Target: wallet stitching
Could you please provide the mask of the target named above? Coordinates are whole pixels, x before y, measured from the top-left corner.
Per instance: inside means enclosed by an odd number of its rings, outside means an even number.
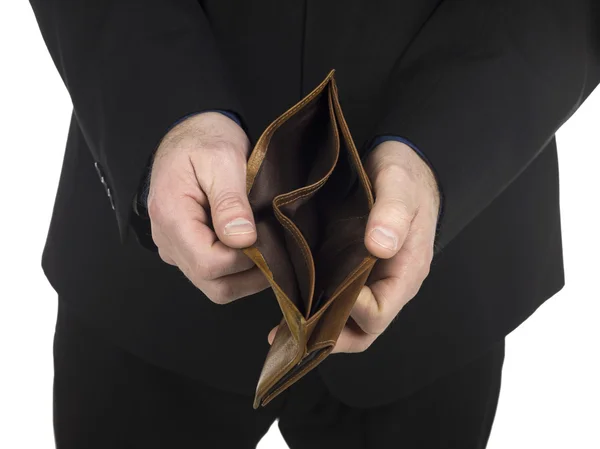
[[[338,122],[355,165],[361,166],[361,161],[356,149],[340,106],[336,84],[333,76],[334,70],[332,70],[327,77],[305,100],[300,102],[290,109],[272,124],[270,128],[258,141],[264,145],[259,152],[260,159],[256,170],[252,175],[252,184],[247,186],[250,191],[265,159],[269,144],[273,135],[280,125],[286,122],[293,114],[322,93],[329,83],[335,94],[333,111],[334,121]],[[312,259],[312,254],[307,253],[308,243],[296,225],[279,208],[299,199],[312,194],[322,187],[335,167],[335,164],[326,177],[314,184],[299,195],[294,194],[279,205],[277,196],[273,201],[274,210],[279,222],[289,231],[300,246],[303,257],[306,263],[311,268],[307,255]],[[296,376],[273,392],[262,398],[263,405],[274,397],[321,362],[330,352],[324,352],[324,355],[311,362]],[[372,256],[364,259],[362,263],[352,271],[334,292],[333,297],[339,295],[351,282],[355,281],[358,273],[373,260]],[[363,185],[368,191],[367,195],[371,207],[373,202],[372,185],[363,168],[359,173]],[[274,385],[279,379],[282,373],[286,371],[295,362],[296,356],[291,361],[278,371],[270,385]],[[335,345],[337,341],[331,340],[323,341],[319,346]],[[364,215],[360,217],[352,217],[335,221],[334,223],[364,217]],[[314,283],[314,260],[312,265],[313,273],[313,285]],[[268,388],[263,388],[263,392],[268,392]],[[306,342],[303,350],[307,351]],[[319,316],[323,315],[323,308]],[[315,292],[310,292],[311,296]]]
[[[299,191],[293,192],[300,195],[295,195],[290,198],[285,198],[285,201],[277,205],[278,207],[287,205],[287,204],[316,192],[321,187],[325,184],[325,183],[329,177],[328,175],[318,182],[318,185],[314,185],[308,190],[297,192]],[[284,198],[279,197],[282,199]]]
[[[361,264],[356,269],[351,272],[347,278],[347,282],[343,283],[343,287],[338,288],[340,291],[347,287],[352,281],[356,280],[357,275],[361,270],[373,258],[365,258]],[[294,375],[290,380],[280,387],[272,392],[268,393],[266,397],[265,396],[261,397],[261,402],[264,402],[267,398],[269,401],[290,385],[300,378]],[[290,366],[294,364],[294,359],[281,369],[280,369],[272,379],[275,380],[269,383],[274,386],[280,379],[281,374],[287,370]],[[302,377],[325,358],[328,354],[308,364],[300,373],[304,373],[299,377]],[[320,349],[319,346],[324,347],[330,344],[334,346],[337,342],[333,340],[326,340],[316,347],[316,350]],[[268,392],[269,388],[265,387],[263,390]],[[304,349],[306,352],[306,347]]]
[[[339,115],[338,120],[342,133],[344,136],[348,145],[348,150],[354,160],[356,167],[362,167],[362,163],[359,156],[350,131],[341,108],[341,103],[340,105],[337,85],[334,78],[332,80],[332,87],[335,93],[334,98],[334,106],[335,112]],[[363,166],[363,169],[358,171],[359,173],[359,177],[362,181],[365,188],[368,192],[370,203],[374,200],[373,195],[373,188],[371,182],[366,173]]]
[[[273,121],[260,137],[255,146],[255,150],[260,147],[259,156],[260,160],[258,162],[256,170],[249,175],[252,177],[251,183],[247,181],[246,186],[248,195],[249,194],[259,173],[267,153],[268,147],[272,137],[277,129],[293,116],[294,113],[313,100],[326,89],[327,85],[332,82],[335,70],[331,70],[325,79],[305,98],[289,109],[279,117]],[[252,159],[254,151],[250,154],[249,162],[254,162]]]
[[[340,147],[339,142],[340,138],[337,121],[335,114],[335,108],[332,104],[331,92],[329,92],[329,105],[333,110],[332,119],[335,125],[334,132],[338,142],[337,149],[337,154],[335,158],[335,162],[322,179],[312,185],[307,187],[304,191],[300,190],[295,192],[291,197],[283,199],[283,195],[273,200],[274,210],[284,218],[291,226],[286,225],[279,219],[280,223],[293,234],[296,241],[299,245],[306,263],[313,272],[310,295],[306,313],[308,317],[312,303],[314,292],[315,277],[314,270],[315,266],[313,257],[306,249],[309,245],[305,238],[292,220],[283,213],[279,208],[317,192],[327,181],[331,176],[334,171],[339,159],[340,151]],[[283,200],[280,204],[278,200]],[[299,241],[298,236],[299,236],[302,241]],[[309,263],[309,258],[312,263]]]
[[[287,193],[281,194],[274,198],[274,201],[279,201],[283,200],[286,201],[277,206],[283,206],[303,197],[314,193],[322,187],[330,176],[328,175],[313,185],[300,188],[295,191]]]
[[[279,204],[275,204],[276,208],[274,208],[276,214],[283,219],[279,220],[282,225],[291,232],[294,238],[300,247],[304,259],[309,268],[312,267],[314,270],[314,260],[312,260],[312,256],[307,250],[308,243],[300,231],[290,218],[285,215],[279,208],[284,206],[294,201],[310,195],[318,189],[316,188],[303,193],[300,195],[291,198]],[[322,185],[326,182],[329,177],[329,174],[318,182]],[[311,287],[314,287],[314,273],[312,277]],[[310,292],[310,298],[312,303],[312,296],[314,292]]]
[[[308,246],[308,243],[302,235],[300,231],[296,229],[296,227],[290,219],[286,216],[277,208],[275,209],[276,215],[279,219],[280,223],[290,232],[300,247],[303,257],[310,270],[311,265],[309,261],[312,257],[308,253],[305,246]],[[314,275],[311,277],[313,278],[311,284],[314,284]],[[314,261],[312,266],[314,269]],[[288,221],[291,225],[287,224]],[[311,286],[314,287],[314,285]]]
[[[317,345],[313,348],[313,352],[324,348],[330,345],[334,345],[338,342],[335,340],[333,340],[329,339],[331,340],[326,340]]]
[[[286,198],[286,202],[282,203],[281,207],[291,202],[313,193],[323,187],[323,186],[331,176],[335,169],[338,163],[340,154],[340,139],[339,127],[336,116],[334,102],[332,99],[331,91],[328,91],[328,102],[331,122],[332,120],[334,134],[337,142],[337,152],[333,166],[330,168],[322,179],[308,186],[302,187],[295,191],[282,194],[275,198],[274,201]],[[286,197],[286,195],[291,195],[291,197]]]
[[[288,204],[294,201],[305,197],[310,195],[315,192],[311,190],[295,198],[290,199],[287,201],[277,205],[277,209],[275,209],[279,215],[281,215],[291,226],[287,224],[282,223],[286,228],[292,232],[294,236],[300,236],[303,242],[296,239],[300,246],[302,250],[303,254],[308,255],[308,253],[305,246],[309,246],[307,241],[297,227],[290,218],[285,215],[279,208]],[[327,178],[323,178],[322,182],[323,185]],[[305,260],[308,265],[309,260],[305,257]],[[302,244],[305,243],[306,245]]]
[[[303,257],[309,268],[312,266],[313,272],[311,286],[314,290],[314,261],[312,265],[308,261],[313,258],[306,250],[308,243],[297,227],[279,208],[288,204],[296,200],[307,196],[313,193],[324,185],[333,170],[334,166],[323,179],[314,184],[313,187],[304,192],[300,191],[300,195],[294,195],[290,198],[286,198],[281,204],[278,204],[278,198],[274,198],[273,203],[274,207],[274,211],[278,220],[292,235],[300,247]],[[307,100],[298,104],[289,110],[287,116],[283,117],[273,123],[273,129],[263,137],[266,144],[260,164],[253,177],[252,184],[248,189],[250,191],[259,172],[265,157],[268,144],[278,125],[283,123],[297,110],[314,99],[317,95],[323,91],[335,72],[331,71],[328,77],[313,93]],[[279,370],[273,377],[268,387],[262,388],[265,392],[281,378],[281,375],[297,362],[295,356],[292,360]],[[306,340],[304,346],[303,351],[306,351]],[[311,297],[314,292],[310,292]],[[335,116],[335,109],[333,115]]]
[[[280,222],[285,228],[289,230],[296,241],[299,245],[304,259],[307,264],[310,268],[308,256],[312,259],[312,257],[306,250],[307,243],[304,237],[289,218],[282,213],[277,206],[274,210],[279,219],[281,218]],[[294,364],[295,358],[294,358],[277,372],[273,377],[269,387],[265,386],[264,390],[268,391],[270,386],[274,385],[280,378],[280,376]],[[298,199],[309,195],[313,192],[307,192],[297,198]],[[294,200],[290,200],[281,204],[283,206]],[[313,282],[310,284],[314,284],[314,274],[313,277]],[[304,342],[305,349],[306,351],[306,342]],[[312,300],[312,290],[310,293]],[[292,225],[287,225],[287,222]],[[312,266],[314,267],[314,262]]]

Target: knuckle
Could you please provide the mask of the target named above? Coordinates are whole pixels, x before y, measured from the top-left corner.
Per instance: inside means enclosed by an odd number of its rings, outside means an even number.
[[[239,210],[243,209],[245,203],[242,198],[240,194],[236,192],[226,191],[220,193],[215,196],[212,207],[216,213],[221,213],[230,211],[235,210]]]
[[[428,276],[430,271],[431,263],[432,258],[429,250],[425,250],[425,251],[406,248],[405,251],[405,255],[404,255],[407,267],[411,272],[416,274],[419,278],[423,279]]]
[[[206,295],[210,297],[209,292],[209,286],[206,279],[202,275],[198,270],[188,270],[189,265],[178,266],[184,274],[193,285],[200,290]]]
[[[373,308],[367,314],[366,319],[364,323],[361,327],[364,332],[369,335],[374,336],[380,335],[387,327],[387,321],[383,313]]]
[[[406,169],[397,163],[393,162],[389,160],[382,160],[378,168],[378,175],[381,177],[389,177],[393,179],[404,179],[407,175]]]
[[[161,233],[158,232],[155,225],[151,225],[151,237],[153,241],[159,250],[160,250],[163,245]]]
[[[389,287],[387,288],[380,288],[377,292],[377,307],[371,307],[365,311],[365,321],[363,326],[361,326],[362,330],[367,334],[373,337],[376,337],[384,332],[389,325],[391,319],[389,315],[393,309],[394,305],[390,302],[389,295]]]
[[[148,213],[151,223],[163,225],[170,222],[172,214],[167,211],[165,206],[159,201],[153,199],[148,201]]]
[[[162,214],[162,209],[157,202],[158,201],[149,200],[148,203],[147,208],[148,214],[149,216],[152,221],[158,221]]]
[[[197,142],[197,147],[208,150],[211,150],[211,156],[218,160],[222,160],[229,157],[229,154],[233,153],[237,151],[237,146],[231,141],[220,136],[211,136],[210,138],[202,139]]]
[[[391,162],[381,166],[378,171],[378,179],[385,183],[394,183],[394,185],[402,185],[405,190],[416,184],[415,178],[412,172],[405,167],[397,163]]]
[[[429,275],[431,268],[432,254],[432,250],[426,250],[416,259],[417,265],[418,274],[421,280],[423,280]]]
[[[380,317],[375,321],[374,321],[369,330],[367,333],[372,336],[378,336],[382,334],[386,329],[388,325],[388,320],[384,319],[382,318],[384,317]]]
[[[430,269],[430,262],[427,258],[420,254],[416,255],[412,255],[408,258],[409,264],[409,269],[418,280],[423,280],[428,276]]]
[[[171,257],[169,256],[167,251],[164,248],[158,247],[158,252],[159,256],[164,262],[169,263],[172,261]]]
[[[423,280],[429,276],[431,268],[429,262],[425,262],[427,263],[422,264],[419,271],[420,276],[419,277]]]
[[[363,352],[367,350],[371,345],[374,340],[371,338],[362,338],[355,346],[355,352]]]
[[[214,265],[201,260],[196,262],[195,271],[196,275],[200,277],[201,279],[206,280],[213,280],[217,277],[216,269]]]
[[[408,233],[412,222],[413,216],[408,205],[403,200],[399,199],[395,200],[391,199],[387,199],[378,204],[372,217],[374,225],[380,225],[393,231],[400,237]]]
[[[344,352],[351,353],[355,353],[360,352],[357,346],[358,345],[356,342],[352,341],[353,342],[349,342],[347,347],[344,351]]]
[[[411,223],[413,218],[414,212],[413,208],[411,207],[406,199],[398,197],[393,198],[388,198],[384,205],[386,210],[386,214],[393,223],[399,225],[405,226]]]
[[[423,251],[424,258],[428,266],[430,266],[433,259],[434,251],[433,245],[429,246]]]
[[[230,167],[233,165],[245,167],[246,159],[244,152],[240,146],[229,140],[223,139],[211,139],[201,144],[200,147],[205,150],[204,153],[208,159],[207,160],[210,167]]]
[[[360,343],[356,341],[353,340],[348,343],[347,347],[344,352],[351,353],[356,353],[361,352],[359,346]]]
[[[422,282],[417,282],[410,291],[407,299],[406,302],[407,303],[411,300],[416,297],[419,292],[422,285]]]
[[[233,290],[231,286],[227,282],[223,281],[215,281],[213,286],[211,288],[211,292],[209,296],[210,300],[214,303],[220,305],[225,305],[233,300]]]
[[[204,281],[198,277],[186,274],[184,270],[180,268],[183,273],[184,271],[184,273],[188,279],[195,287],[201,291],[206,295],[209,296],[206,290]]]

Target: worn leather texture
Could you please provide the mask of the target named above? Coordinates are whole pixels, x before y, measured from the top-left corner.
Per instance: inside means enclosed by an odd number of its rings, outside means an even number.
[[[338,96],[334,69],[315,89],[269,125],[258,140],[249,158],[247,174],[247,193],[255,216],[258,238],[253,246],[244,250],[266,276],[272,288],[283,316],[271,348],[267,355],[258,383],[253,408],[265,405],[315,367],[329,355],[349,317],[352,307],[376,260],[367,250],[363,241],[368,215],[374,203],[373,190],[343,115]]]

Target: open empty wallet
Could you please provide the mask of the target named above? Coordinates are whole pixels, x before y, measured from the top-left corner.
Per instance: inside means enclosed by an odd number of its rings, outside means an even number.
[[[247,192],[254,215],[258,237],[256,244],[243,250],[267,277],[280,307],[283,317],[259,378],[253,408],[265,405],[315,367],[329,355],[349,317],[352,308],[376,261],[363,244],[368,215],[374,202],[374,194],[343,115],[333,70],[313,91],[270,124],[259,138],[249,158],[247,170]]]

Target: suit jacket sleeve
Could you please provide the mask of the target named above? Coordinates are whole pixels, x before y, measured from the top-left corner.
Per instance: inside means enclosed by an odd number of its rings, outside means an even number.
[[[131,222],[132,204],[152,155],[165,133],[176,121],[192,112],[214,109],[229,111],[241,117],[243,113],[233,91],[206,16],[197,0],[30,0],[46,44],[71,97],[76,118],[95,161],[103,170],[113,196],[121,238],[125,239]]]
[[[439,224],[436,247],[437,252],[447,244],[524,170],[595,87],[600,77],[598,15],[597,0],[443,0],[398,60],[386,91],[386,104],[374,135],[399,135],[411,140],[425,155],[436,173],[443,198],[443,209]]]

